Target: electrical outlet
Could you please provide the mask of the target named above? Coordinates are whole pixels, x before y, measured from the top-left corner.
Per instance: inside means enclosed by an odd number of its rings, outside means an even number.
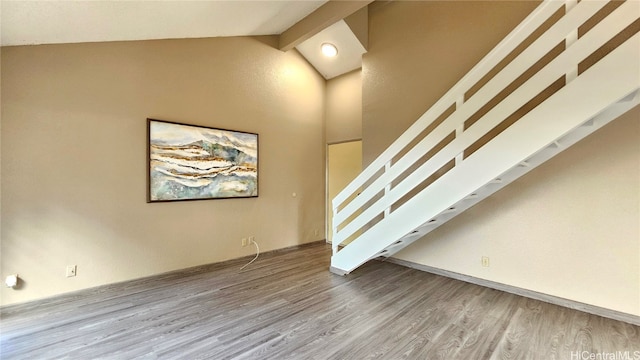
[[[66,267],[66,277],[75,277],[77,272],[77,266],[75,265],[70,265]]]
[[[243,247],[247,246],[248,242],[248,239],[246,238],[242,238],[241,242],[242,246]]]
[[[319,229],[315,229],[314,232],[314,236],[320,236],[320,231]]]
[[[490,267],[490,261],[489,257],[483,256],[481,259],[481,263],[483,267]]]

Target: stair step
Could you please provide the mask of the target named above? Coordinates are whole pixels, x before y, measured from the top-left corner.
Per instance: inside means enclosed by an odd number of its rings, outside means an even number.
[[[470,200],[478,198],[478,194],[477,193],[473,193],[464,198],[464,200]]]
[[[449,207],[448,209],[441,213],[442,214],[444,214],[456,212],[456,207]]]
[[[424,224],[426,225],[435,225],[437,222],[437,218],[436,220],[435,218],[430,220],[426,223]]]

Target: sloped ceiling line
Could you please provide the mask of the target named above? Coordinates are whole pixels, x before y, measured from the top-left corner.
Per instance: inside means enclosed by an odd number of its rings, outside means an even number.
[[[367,7],[372,1],[307,0],[263,1],[217,1],[213,0],[195,1],[91,1],[1,0],[0,5],[0,45],[7,46],[162,39],[197,38],[231,36],[279,35],[279,48],[284,51],[295,48],[327,79],[361,67],[361,55],[365,50],[361,41],[353,41],[362,38],[363,31],[356,31],[361,37],[356,36],[350,26],[345,26],[343,19]],[[320,47],[317,41],[334,43],[341,48],[336,58],[328,59],[319,56]],[[310,44],[312,38],[315,42]]]

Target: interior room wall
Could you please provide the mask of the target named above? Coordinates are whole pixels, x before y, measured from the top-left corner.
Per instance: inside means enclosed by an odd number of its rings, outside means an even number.
[[[18,291],[1,287],[2,305],[37,299],[66,292],[254,254],[254,247],[241,247],[242,237],[255,236],[262,252],[324,239],[325,179],[325,136],[324,113],[325,81],[295,50],[285,53],[278,50],[276,36],[47,45],[2,48],[1,90],[2,94],[2,158],[1,267],[3,276],[17,272],[23,281]],[[151,118],[259,133],[259,198],[146,203],[147,151],[146,118]],[[65,278],[66,265],[77,265],[77,277]]]
[[[640,313],[640,110],[636,108],[622,118],[618,119],[446,224],[396,255],[400,259],[635,315]],[[369,49],[363,60],[363,163],[368,164],[453,85],[536,6],[535,2],[472,1],[468,2],[431,1],[427,2],[389,2],[370,6]],[[490,267],[481,267],[481,256],[490,256]]]
[[[331,144],[336,143],[361,139],[362,135],[362,72],[360,68],[345,74],[331,79],[327,81],[326,90],[326,121],[327,143]]]

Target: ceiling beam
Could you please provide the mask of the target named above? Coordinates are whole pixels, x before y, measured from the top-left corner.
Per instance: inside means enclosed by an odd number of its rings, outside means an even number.
[[[368,50],[368,7],[364,7],[343,19],[352,32],[363,46],[365,50]]]
[[[279,49],[283,51],[288,51],[338,21],[341,20],[366,6],[373,1],[368,0],[356,1],[329,0],[329,1],[282,33],[279,37]]]

